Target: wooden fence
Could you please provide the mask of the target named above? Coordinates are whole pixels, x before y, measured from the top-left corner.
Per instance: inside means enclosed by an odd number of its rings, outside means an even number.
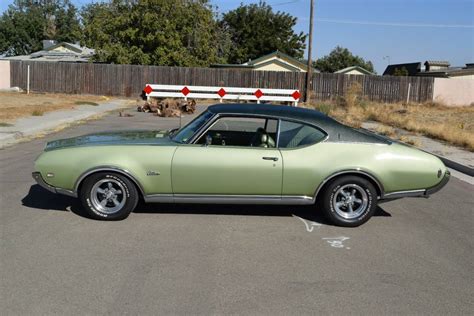
[[[306,80],[306,74],[298,72],[283,72],[206,68],[192,68],[178,67],[104,64],[11,61],[11,85],[26,89],[27,83],[27,66],[30,65],[30,87],[31,91],[79,94],[86,94],[120,96],[138,96],[147,83],[185,85],[269,88],[280,89],[298,89],[303,92]],[[312,80],[312,93],[317,100],[327,100],[336,98],[344,95],[353,82],[359,82],[362,88],[362,94],[369,100],[394,103],[407,100],[409,90],[411,102],[423,102],[432,100],[434,79],[421,77],[364,76],[359,75],[325,74],[314,74]]]

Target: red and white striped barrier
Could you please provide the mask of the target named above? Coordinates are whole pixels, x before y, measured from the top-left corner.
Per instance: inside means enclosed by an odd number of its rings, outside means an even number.
[[[263,101],[293,102],[296,107],[301,96],[299,90],[287,89],[246,88],[234,87],[222,87],[200,86],[170,85],[165,85],[147,84],[144,91],[148,99],[152,97],[167,98],[184,98],[186,101],[188,98],[215,99],[219,99],[221,103],[224,100],[238,100],[255,101],[259,103]]]

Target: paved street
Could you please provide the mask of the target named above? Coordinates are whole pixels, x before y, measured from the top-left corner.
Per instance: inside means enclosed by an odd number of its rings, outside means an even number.
[[[146,315],[181,314],[408,314],[471,314],[474,310],[474,244],[473,240],[474,186],[455,178],[439,193],[428,199],[405,199],[382,204],[375,217],[361,227],[351,229],[329,226],[315,208],[308,207],[198,205],[142,205],[124,221],[116,222],[95,221],[83,217],[79,203],[75,199],[50,193],[35,185],[31,175],[34,159],[41,153],[46,141],[98,131],[128,129],[162,129],[177,126],[180,119],[154,117],[150,114],[130,112],[135,117],[118,117],[117,113],[45,137],[0,150],[0,315],[31,314],[137,314]]]

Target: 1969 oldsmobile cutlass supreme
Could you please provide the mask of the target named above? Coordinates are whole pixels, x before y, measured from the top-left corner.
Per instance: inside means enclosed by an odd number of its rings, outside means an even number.
[[[33,176],[38,184],[50,191],[79,198],[92,218],[108,220],[124,219],[134,210],[140,198],[147,202],[182,203],[263,204],[282,204],[291,205],[314,204],[316,209],[321,209],[333,224],[343,226],[357,226],[367,221],[373,214],[379,201],[408,197],[426,197],[438,191],[448,182],[450,173],[437,157],[360,129],[348,127],[315,110],[273,105],[228,104],[212,106],[180,130],[107,132],[48,142],[44,151],[36,160]]]

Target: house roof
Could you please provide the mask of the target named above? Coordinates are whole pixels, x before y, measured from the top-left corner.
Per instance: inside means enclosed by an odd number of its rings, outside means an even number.
[[[271,53],[260,57],[242,64],[211,64],[211,67],[216,68],[227,68],[250,69],[254,69],[266,65],[273,63],[277,64],[283,67],[288,67],[295,71],[298,71],[302,69],[307,72],[307,65],[301,61],[277,50],[277,51]],[[319,72],[316,68],[312,72]],[[276,57],[280,59],[270,59]]]
[[[426,65],[435,66],[440,66],[449,67],[450,65],[451,64],[447,61],[438,61],[432,60],[428,60],[424,63],[425,67]]]
[[[297,67],[302,69],[307,70],[307,65],[299,60],[284,53],[277,50],[269,54],[260,57],[243,64],[254,65],[255,65],[263,62],[268,59],[275,57],[279,58]]]
[[[359,66],[349,66],[351,67],[347,67],[334,72],[335,73],[337,73],[344,74],[355,70],[360,72],[366,75],[375,75],[375,74],[367,70],[366,69]]]
[[[452,67],[444,69],[437,70],[431,71],[426,71],[418,73],[418,76],[423,76],[440,77],[444,78],[455,77],[463,76],[474,75],[474,68],[469,66],[467,63],[466,67]]]
[[[66,62],[88,62],[91,57],[95,54],[95,50],[75,44],[66,42],[61,42],[54,45],[48,47],[44,49],[33,53],[29,55],[22,55],[18,56],[6,57],[3,59],[14,60],[28,60],[43,61]],[[67,51],[61,51],[55,50],[59,47],[63,47],[67,48]]]
[[[210,64],[211,68],[228,68],[245,69],[253,69],[254,67],[253,65],[249,65],[235,64]]]
[[[414,76],[420,72],[421,70],[421,62],[414,62],[416,63],[412,63],[394,64],[388,65],[383,74],[384,75],[394,75],[394,74],[397,69],[401,69],[405,68],[408,72],[408,76]]]

